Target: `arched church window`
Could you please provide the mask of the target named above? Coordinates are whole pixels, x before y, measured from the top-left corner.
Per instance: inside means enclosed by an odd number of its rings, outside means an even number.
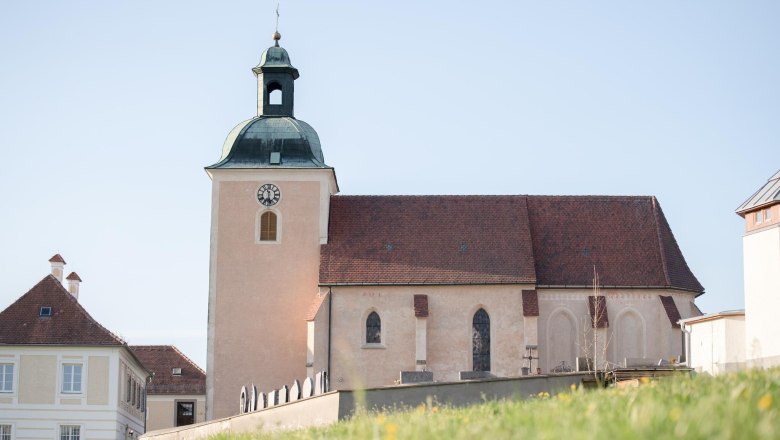
[[[366,320],[366,343],[381,343],[381,321],[379,315],[375,312],[371,312]]]
[[[489,316],[485,310],[480,308],[474,315],[472,325],[473,371],[490,371],[490,320]]]
[[[260,226],[260,241],[277,241],[277,215],[269,210],[261,215]]]
[[[268,84],[267,88],[269,96],[269,104],[274,105],[278,105],[282,104],[282,89],[280,84],[273,82]]]

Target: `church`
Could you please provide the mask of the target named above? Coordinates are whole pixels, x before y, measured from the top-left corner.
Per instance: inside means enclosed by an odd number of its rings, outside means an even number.
[[[592,359],[598,367],[626,364],[630,359],[683,360],[682,335],[678,320],[700,315],[694,300],[705,291],[686,263],[657,199],[651,196],[341,196],[334,167],[327,166],[316,130],[294,115],[294,82],[300,75],[274,33],[275,45],[265,50],[253,71],[257,79],[257,115],[237,125],[228,135],[218,161],[205,169],[212,181],[207,370],[207,416],[209,420],[237,414],[239,389],[250,383],[265,392],[321,371],[329,373],[331,389],[392,386],[403,372],[423,372],[435,381],[458,381],[472,371],[491,378],[572,371],[578,358]]]

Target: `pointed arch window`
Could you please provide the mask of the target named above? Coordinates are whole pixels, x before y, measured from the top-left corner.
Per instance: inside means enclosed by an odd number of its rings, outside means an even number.
[[[481,308],[474,314],[472,325],[473,371],[490,371],[490,320],[489,316],[485,310]]]
[[[366,344],[377,344],[381,343],[381,320],[377,312],[371,312],[368,316],[366,320]]]
[[[261,215],[260,224],[260,241],[277,241],[277,217],[275,213],[270,211],[267,211]]]

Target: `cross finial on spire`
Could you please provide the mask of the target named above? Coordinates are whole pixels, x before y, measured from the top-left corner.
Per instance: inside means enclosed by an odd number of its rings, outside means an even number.
[[[279,44],[278,41],[280,40],[281,36],[282,35],[278,32],[279,16],[280,16],[279,11],[279,2],[277,2],[276,15],[276,26],[275,31],[273,35],[273,39],[275,40],[275,46],[279,48]]]

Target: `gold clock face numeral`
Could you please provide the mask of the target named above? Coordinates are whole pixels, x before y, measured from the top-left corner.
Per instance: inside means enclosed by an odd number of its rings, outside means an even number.
[[[273,184],[263,184],[258,190],[257,194],[257,198],[260,203],[265,206],[272,206],[279,202],[281,195],[279,188]]]

